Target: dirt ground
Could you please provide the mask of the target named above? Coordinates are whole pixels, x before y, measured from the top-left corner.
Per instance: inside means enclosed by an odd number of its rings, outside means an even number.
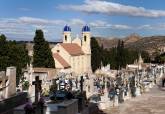
[[[148,93],[144,93],[143,95],[130,99],[119,105],[120,106],[116,108],[112,108],[102,111],[102,113],[107,114],[165,114],[165,89],[163,88],[159,88],[156,84]]]

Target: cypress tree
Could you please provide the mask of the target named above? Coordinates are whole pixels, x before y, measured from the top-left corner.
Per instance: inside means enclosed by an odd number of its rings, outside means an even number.
[[[116,59],[117,69],[119,70],[121,67],[121,42],[122,41],[118,40],[117,51]]]
[[[95,38],[91,38],[91,65],[93,73],[96,69],[97,69],[101,67],[101,63],[102,55],[101,56],[102,52],[101,47],[99,45],[96,39]]]
[[[33,52],[34,50],[33,59],[33,66],[36,67],[52,68],[54,68],[55,67],[54,60],[52,56],[51,50],[49,46],[49,43],[46,41],[45,40],[44,35],[42,31],[43,30],[36,30],[34,40]]]

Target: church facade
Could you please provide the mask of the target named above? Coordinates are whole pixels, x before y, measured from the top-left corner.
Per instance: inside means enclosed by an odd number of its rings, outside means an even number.
[[[91,71],[91,48],[90,43],[91,39],[90,30],[89,26],[83,26],[82,31],[82,35],[80,39],[77,35],[77,37],[73,39],[71,35],[71,28],[67,25],[66,25],[63,30],[63,42],[61,43],[59,43],[52,48],[52,53],[54,58],[55,64],[56,69],[61,69],[66,70],[77,75],[80,74],[86,73],[90,73]]]

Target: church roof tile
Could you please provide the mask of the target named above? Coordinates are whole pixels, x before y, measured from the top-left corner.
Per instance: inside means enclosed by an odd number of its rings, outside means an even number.
[[[74,56],[83,55],[84,53],[79,45],[75,43],[62,43],[60,44],[70,55]]]
[[[65,61],[65,59],[61,57],[58,53],[54,53],[53,56],[64,68],[67,68],[71,66]]]

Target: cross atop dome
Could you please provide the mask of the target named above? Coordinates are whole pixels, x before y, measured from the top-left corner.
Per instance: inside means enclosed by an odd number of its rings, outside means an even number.
[[[66,32],[71,32],[71,30],[70,26],[66,25],[65,24],[63,31]]]
[[[88,25],[84,25],[86,26],[83,26],[82,31],[83,32],[90,32],[90,27]]]

